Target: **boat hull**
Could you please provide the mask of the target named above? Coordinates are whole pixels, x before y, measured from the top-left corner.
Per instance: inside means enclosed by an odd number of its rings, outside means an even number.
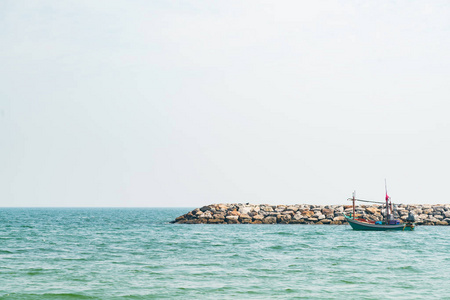
[[[406,230],[414,230],[414,225],[404,224],[391,225],[375,224],[363,222],[356,220],[353,219],[348,216],[345,216],[347,220],[351,227],[355,230],[377,231],[397,230],[401,231]]]

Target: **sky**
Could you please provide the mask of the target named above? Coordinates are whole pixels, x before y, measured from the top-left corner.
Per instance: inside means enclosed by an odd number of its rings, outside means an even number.
[[[358,198],[383,201],[386,181],[393,203],[450,203],[450,3],[446,1],[216,1],[191,0],[169,1],[36,1],[2,0],[0,9],[0,207],[193,207],[216,203],[293,204],[350,204],[346,200],[355,189]]]

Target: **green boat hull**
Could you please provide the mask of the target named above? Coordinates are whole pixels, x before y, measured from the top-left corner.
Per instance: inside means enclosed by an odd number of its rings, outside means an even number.
[[[383,231],[392,230],[403,231],[407,230],[408,231],[414,230],[414,225],[412,224],[400,224],[396,225],[376,224],[368,223],[359,221],[352,218],[348,216],[345,216],[347,220],[351,227],[355,230],[376,231]]]

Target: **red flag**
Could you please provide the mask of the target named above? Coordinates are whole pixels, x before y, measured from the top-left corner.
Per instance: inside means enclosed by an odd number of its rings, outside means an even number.
[[[390,200],[389,199],[389,197],[386,191],[386,201]]]

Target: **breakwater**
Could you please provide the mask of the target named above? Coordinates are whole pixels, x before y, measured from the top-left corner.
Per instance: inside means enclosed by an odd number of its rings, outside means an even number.
[[[246,203],[248,204],[213,204],[197,208],[175,219],[172,223],[187,224],[313,224],[336,225],[347,224],[344,215],[351,214],[353,209],[352,205],[310,205],[306,204],[288,205],[275,205],[261,204],[257,205]],[[450,204],[425,204],[411,205],[401,204],[395,205],[394,214],[395,218],[405,221],[410,212],[414,214],[417,225],[450,225]],[[383,219],[384,209],[383,205],[357,205],[355,210],[356,216],[377,221]]]

